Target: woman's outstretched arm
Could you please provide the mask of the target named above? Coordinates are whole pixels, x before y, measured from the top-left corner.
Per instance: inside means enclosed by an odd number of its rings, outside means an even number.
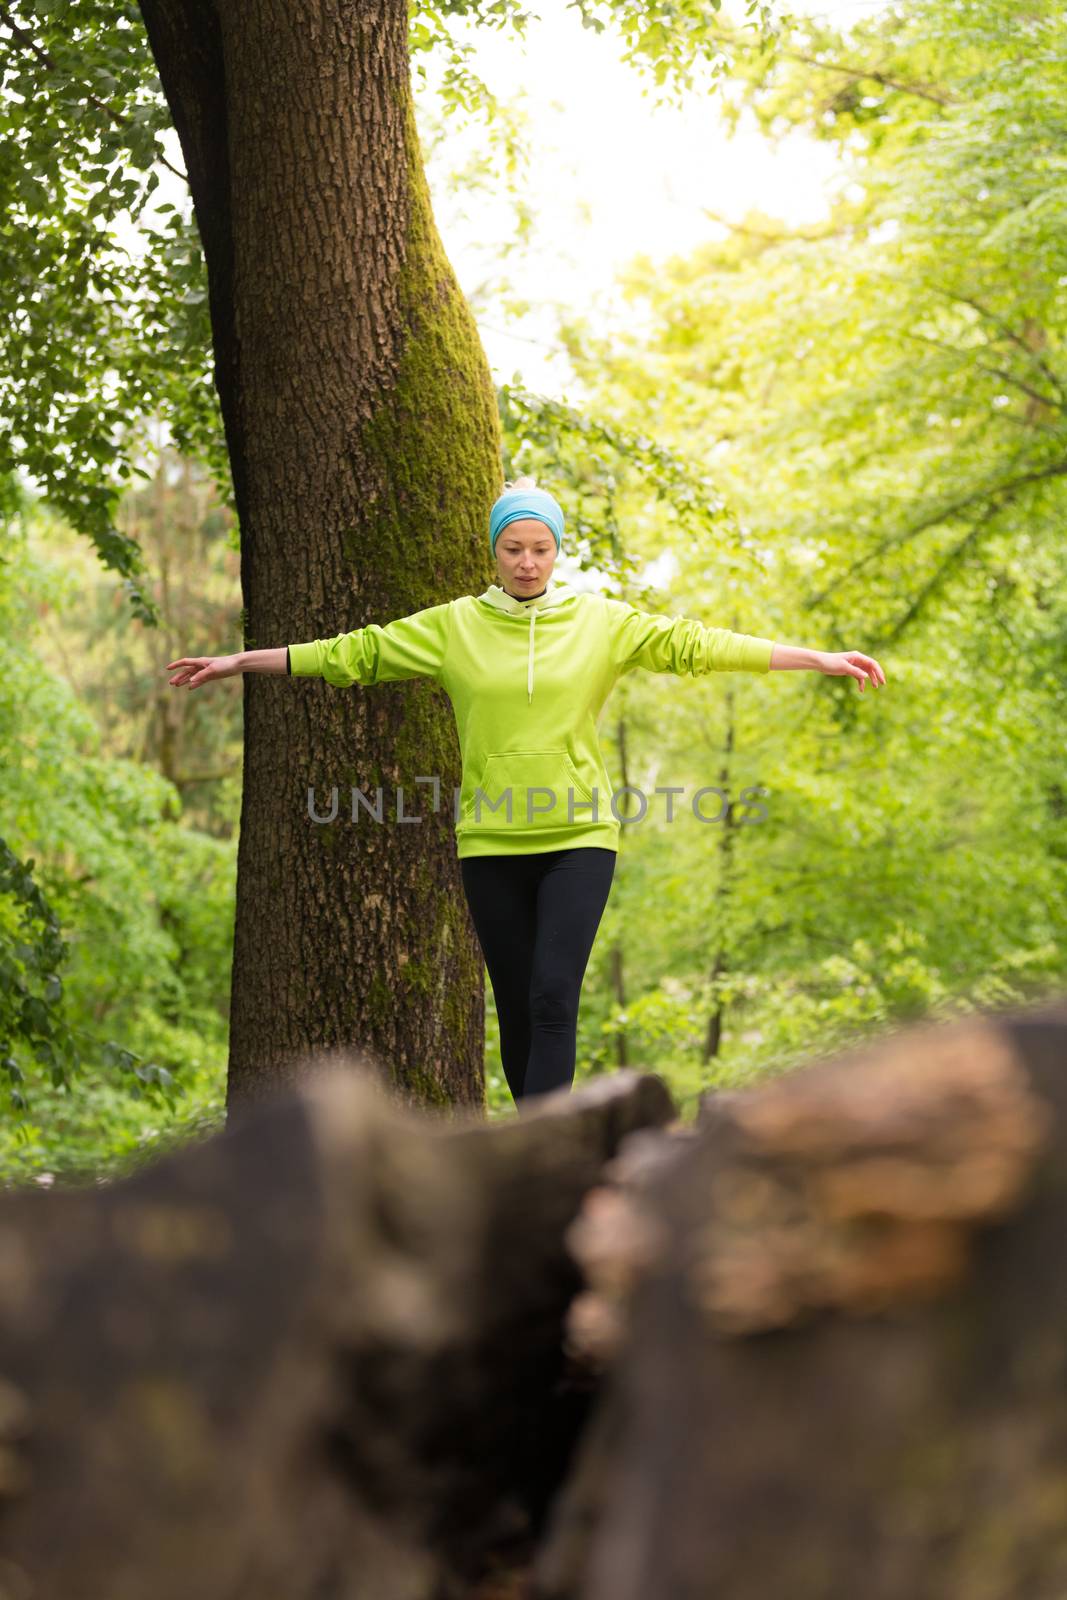
[[[333,637],[296,643],[278,648],[238,652],[231,656],[182,658],[167,665],[178,674],[170,681],[173,686],[201,687],[208,682],[246,672],[288,674],[294,677],[318,677],[335,686],[372,685],[385,681],[423,677],[440,681],[450,628],[453,603],[449,600],[382,625],[370,624]]]
[[[710,627],[688,617],[643,612],[628,603],[609,598],[605,602],[615,661],[621,673],[640,667],[655,671],[697,675],[718,671],[816,670],[829,675],[850,675],[858,679],[861,693],[869,679],[876,688],[885,685],[886,677],[878,661],[857,651],[827,652],[780,643],[766,637],[745,635],[724,628]]]
[[[868,679],[876,688],[886,684],[885,674],[877,660],[857,651],[825,652],[776,642],[771,654],[769,670],[814,670],[830,675],[850,675],[858,679],[860,692],[864,691]]]
[[[288,646],[274,648],[239,652],[228,656],[183,658],[168,664],[165,671],[176,670],[176,676],[170,680],[171,686],[194,689],[215,680],[250,672],[287,674]]]

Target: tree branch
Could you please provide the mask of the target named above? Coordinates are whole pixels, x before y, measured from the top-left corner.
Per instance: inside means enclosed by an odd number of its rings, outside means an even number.
[[[32,36],[29,31],[14,21],[8,8],[0,4],[0,20],[10,28],[13,35],[41,60],[49,71],[61,73],[58,63]],[[130,126],[133,120],[119,112],[82,86],[82,92],[86,100],[122,127]],[[165,155],[161,154],[156,158],[184,182],[188,183],[188,174],[172,165]]]
[[[903,336],[942,349],[959,356],[980,370],[1000,378],[1005,382],[1019,389],[1030,398],[1054,410],[1063,410],[1062,396],[1059,401],[1052,399],[1036,390],[1006,369],[995,367],[973,359],[974,353],[973,349],[961,348],[946,341],[940,340],[932,336],[916,333],[909,329],[901,328],[900,332]]]
[[[1026,354],[1027,358],[1033,362],[1060,396],[1062,400],[1067,401],[1067,393],[1062,382],[1055,372],[1022,337],[1003,320],[971,296],[946,290],[942,290],[946,297],[968,305],[980,315],[997,327]]]
[[[771,243],[820,242],[829,238],[840,237],[848,231],[845,227],[837,227],[818,230],[792,232],[788,230],[773,231],[760,229],[747,224],[738,223],[719,214],[706,207],[701,207],[702,213],[711,220],[738,234]]]
[[[1023,474],[1018,478],[993,488],[982,487],[939,509],[933,510],[903,532],[889,536],[855,562],[838,578],[819,593],[802,601],[802,610],[809,611],[824,603],[831,595],[872,562],[916,535],[988,499],[1011,498],[1026,485],[1057,476],[1067,475],[1067,459],[1062,459],[1044,468]]]
[[[944,91],[938,91],[914,84],[907,84],[871,68],[857,68],[841,64],[827,62],[798,51],[781,50],[777,52],[782,56],[825,71],[841,73],[854,80],[869,79],[895,91],[920,97],[942,106],[957,103],[958,97]]]
[[[931,577],[921,588],[898,621],[879,637],[874,648],[895,643],[898,638],[918,615],[931,596],[941,587],[950,572],[959,562],[968,549],[977,539],[979,534],[1000,508],[990,503],[983,510],[967,533],[945,556]]]
[[[936,90],[926,86],[904,82],[874,68],[860,67],[820,60],[801,51],[780,48],[775,52],[777,56],[802,63],[822,71],[840,73],[854,80],[869,79],[897,92],[916,96],[942,106],[958,103],[958,97],[945,90]],[[710,35],[723,45],[736,44],[736,39],[723,30],[712,30]]]

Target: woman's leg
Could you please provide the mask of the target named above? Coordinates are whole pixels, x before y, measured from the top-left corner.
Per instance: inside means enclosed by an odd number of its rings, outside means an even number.
[[[524,1084],[524,1099],[572,1085],[576,1064],[576,1038],[580,992],[588,960],[611,887],[617,852],[602,847],[576,847],[546,854],[537,892],[537,924],[529,998],[532,1043]]]
[[[518,855],[491,855],[460,858],[460,867],[464,889],[491,982],[499,1022],[502,1065],[512,1098],[517,1102],[522,1095],[531,1041],[529,999],[537,914],[537,876],[529,866],[534,857]]]

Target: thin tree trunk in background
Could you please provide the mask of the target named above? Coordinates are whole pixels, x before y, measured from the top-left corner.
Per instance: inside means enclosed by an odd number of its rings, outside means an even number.
[[[127,681],[113,686],[121,705],[135,705],[147,690],[148,698],[140,728],[123,743],[116,728],[109,741],[109,751],[154,766],[180,793],[184,823],[220,838],[235,836],[237,820],[220,815],[213,789],[239,770],[239,756],[230,756],[228,730],[239,716],[233,693],[191,699],[176,693],[169,684],[165,664],[199,644],[219,640],[234,608],[217,597],[213,567],[219,525],[224,530],[233,524],[228,513],[220,515],[217,483],[189,455],[156,441],[156,471],[145,489],[129,489],[122,503],[123,532],[139,542],[158,574],[162,626],[145,637],[149,663],[147,680],[136,660],[127,664]]]
[[[705,1039],[703,1058],[705,1065],[717,1056],[721,1048],[726,1009],[718,994],[718,982],[728,969],[727,948],[726,944],[730,918],[729,903],[732,885],[734,838],[737,826],[734,816],[733,805],[730,801],[720,825],[719,852],[720,862],[719,881],[715,896],[716,915],[714,923],[717,946],[711,969],[712,999]],[[724,755],[719,774],[719,786],[728,798],[731,773],[731,759],[734,748],[735,721],[734,690],[729,684],[725,693],[725,732]],[[736,629],[738,624],[735,618],[730,627]]]
[[[717,1056],[721,1047],[723,1023],[723,1006],[719,1000],[715,998],[709,1018],[706,1033],[703,1059],[705,1064]],[[713,987],[725,970],[725,957],[721,942],[715,956],[710,975]]]
[[[185,708],[163,674],[157,671],[153,677],[154,696],[157,703],[157,715],[146,723],[146,732],[140,759],[145,762],[155,756],[161,773],[170,782],[176,784],[179,767],[180,736]],[[161,606],[166,625],[172,616],[170,514],[166,501],[167,450],[164,446],[159,453],[152,482],[148,518],[157,555]],[[167,660],[174,659],[169,653],[171,646],[180,654],[184,646],[168,638]]]
[[[626,1004],[626,992],[624,970],[624,955],[621,940],[617,938],[610,953],[613,993],[616,1004],[624,1011]],[[623,793],[622,804],[622,815],[628,814],[628,766],[625,715],[620,715],[616,722],[616,741],[619,757]],[[621,1026],[615,1034],[615,1049],[616,1065],[621,1068],[628,1065],[628,1050],[625,1026]]]
[[[406,3],[313,2],[140,0],[149,38],[182,145],[208,268],[215,366],[240,522],[246,648],[269,648],[387,621],[483,586],[492,573],[484,524],[500,484],[499,427],[493,385],[472,317],[439,242],[424,176],[410,90]],[[231,1012],[229,1104],[259,1096],[298,1076],[301,1056],[318,1047],[361,1046],[372,1055],[403,1097],[416,1102],[482,1102],[484,1006],[482,960],[461,888],[453,834],[452,789],[459,780],[459,751],[445,691],[421,681],[336,689],[322,681],[249,674],[244,680],[245,746]],[[349,809],[353,786],[371,796],[382,785],[384,822]],[[308,790],[324,816],[338,788],[338,819],[319,825],[309,815]],[[416,776],[441,778],[437,813]],[[404,811],[421,822],[396,822],[396,786],[404,785]]]
[[[623,954],[621,943],[617,940],[610,951],[613,994],[616,1002],[620,1008],[625,1009],[626,997]],[[628,1063],[627,1041],[625,1027],[621,1025],[615,1036],[615,1055],[617,1067],[625,1067]]]
[[[624,709],[620,708],[616,723],[616,742],[621,775],[622,798],[621,815],[629,815],[627,729]],[[610,951],[610,966],[613,995],[616,1004],[624,1013],[626,1004],[626,991],[624,965],[624,952],[621,937],[617,937]],[[607,523],[612,554],[617,565],[621,563],[623,552],[622,541],[613,498],[609,502]],[[625,1025],[621,1025],[615,1035],[615,1052],[616,1066],[620,1068],[628,1066],[628,1044]]]

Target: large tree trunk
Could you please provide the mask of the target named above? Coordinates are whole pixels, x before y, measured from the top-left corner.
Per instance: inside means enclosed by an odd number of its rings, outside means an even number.
[[[498,422],[492,383],[473,321],[435,230],[414,121],[407,52],[407,7],[399,0],[357,6],[326,0],[294,7],[282,1],[142,0],[142,13],[183,149],[208,268],[218,387],[241,526],[245,648],[267,648],[384,622],[483,585],[491,572],[483,525],[499,484]],[[337,690],[322,682],[249,675],[244,682],[245,748],[231,1014],[230,1105],[291,1081],[297,1055],[319,1046],[360,1045],[404,1099],[481,1103],[484,1006],[481,957],[458,877],[451,802],[460,756],[445,692],[424,681]],[[385,820],[351,819],[351,789],[373,793],[381,785]],[[311,820],[308,790],[324,816],[338,788],[338,818],[328,825]],[[437,812],[418,775],[442,780]],[[397,823],[396,789],[404,786],[404,812],[422,821]]]

